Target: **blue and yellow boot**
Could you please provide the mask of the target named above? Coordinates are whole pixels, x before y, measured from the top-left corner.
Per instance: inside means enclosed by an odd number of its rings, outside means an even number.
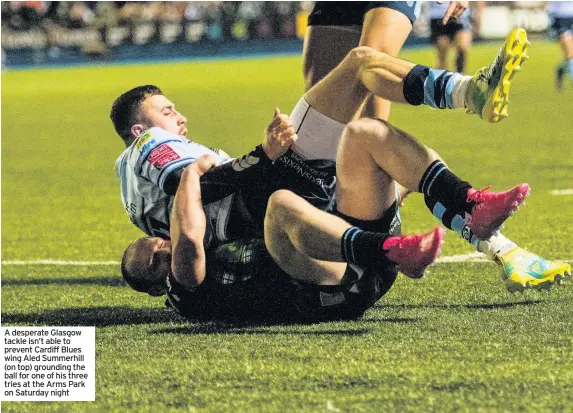
[[[509,102],[509,90],[512,79],[516,72],[521,71],[521,65],[529,58],[525,50],[530,46],[525,29],[516,28],[508,35],[504,44],[492,64],[479,70],[469,83],[466,91],[465,102],[468,112],[475,113],[488,122],[495,123],[505,119],[508,115],[507,109]]]
[[[502,275],[507,288],[511,292],[520,292],[529,289],[549,289],[554,284],[562,284],[564,280],[571,277],[571,265],[564,263],[547,260],[535,254],[529,252],[520,247],[516,247],[502,255],[495,255],[495,260],[501,264],[502,270]]]

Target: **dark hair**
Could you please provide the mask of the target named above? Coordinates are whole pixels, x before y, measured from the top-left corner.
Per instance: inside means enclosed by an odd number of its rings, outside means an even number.
[[[124,93],[116,99],[112,105],[110,114],[110,118],[117,133],[125,141],[131,137],[131,127],[141,120],[141,116],[140,107],[142,102],[148,97],[156,95],[163,95],[161,89],[153,85],[144,85],[132,89]]]

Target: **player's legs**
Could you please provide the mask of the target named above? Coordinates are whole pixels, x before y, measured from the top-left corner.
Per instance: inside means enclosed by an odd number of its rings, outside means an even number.
[[[303,48],[303,72],[305,84],[305,91],[307,91],[322,79],[329,73],[342,61],[349,51],[358,45],[360,40],[361,32],[360,26],[333,26],[317,25],[308,27],[305,34]]]
[[[337,200],[339,191],[348,191],[359,198],[359,193],[353,189],[353,185],[363,185],[357,181],[358,175],[352,170],[357,170],[364,173],[367,168],[371,169],[372,173],[381,176],[374,180],[378,181],[387,176],[384,183],[396,181],[411,191],[418,191],[420,181],[428,166],[438,158],[435,152],[429,150],[410,135],[381,120],[364,118],[347,124],[340,143],[337,159]],[[384,196],[389,196],[393,203],[395,191],[391,187]],[[376,172],[381,169],[384,173]],[[388,203],[389,199],[383,202]]]
[[[376,50],[387,54],[394,57],[398,55],[412,29],[412,23],[409,17],[402,11],[386,7],[380,7],[371,10],[365,14],[362,31],[359,45],[371,47]],[[363,116],[388,120],[390,111],[390,101],[373,95],[369,97],[363,112]]]
[[[569,18],[559,17],[554,17],[553,20],[552,28],[556,35],[557,35],[562,54],[562,60],[556,69],[556,89],[562,90],[564,77],[568,75],[573,79],[573,17]]]
[[[473,77],[413,64],[364,46],[352,49],[339,65],[328,75],[304,95],[304,99],[319,112],[341,123],[347,123],[357,116],[369,93],[396,102],[414,105],[424,104],[435,108],[444,109],[466,108],[489,122],[498,122],[507,116],[508,95],[511,79],[520,66],[527,58],[525,51],[529,44],[524,29],[515,29],[507,38],[505,43],[495,60],[489,68],[485,68]]]
[[[337,157],[337,182],[336,189],[337,207],[340,212],[358,219],[367,220],[377,219],[396,201],[395,180],[411,191],[417,191],[419,182],[427,166],[438,158],[410,136],[401,133],[389,124],[376,120],[364,118],[347,124],[340,142]]]
[[[506,192],[500,193],[489,193],[473,189],[469,183],[462,180],[450,171],[434,152],[427,149],[414,138],[384,121],[364,118],[350,123],[346,127],[342,136],[337,164],[344,165],[344,151],[353,145],[360,149],[354,149],[354,154],[362,153],[359,159],[365,163],[373,162],[394,180],[411,191],[422,192],[425,196],[435,198],[456,213],[464,216],[469,215],[468,224],[480,239],[488,238],[524,201],[529,192],[529,185],[522,184]],[[353,181],[345,181],[341,175],[337,184],[337,191],[352,190]],[[346,201],[341,201],[341,208],[346,208]],[[365,214],[373,211],[364,211]]]
[[[567,68],[566,70],[569,74],[570,77],[573,81],[573,26],[571,30],[565,31],[560,37],[560,45],[562,50],[564,61],[566,61]],[[573,21],[573,17],[571,20]]]
[[[467,224],[465,217],[455,213],[433,198],[425,197],[426,204],[432,213],[448,228],[452,230],[475,247],[478,251],[483,253],[491,260],[499,265],[505,285],[510,292],[521,291],[528,289],[547,289],[556,283],[560,284],[562,280],[571,277],[571,265],[556,261],[551,261],[525,250],[499,232],[486,239],[480,240]]]
[[[340,240],[344,232],[352,226],[340,218],[322,211],[313,207],[302,198],[289,191],[281,190],[274,193],[269,200],[265,221],[265,242],[270,253],[276,263],[293,278],[319,285],[339,285],[345,272],[347,264],[342,262]]]
[[[456,62],[456,71],[462,73],[465,71],[466,64],[467,60],[467,55],[472,43],[472,35],[470,30],[462,29],[456,32],[454,36],[454,43],[456,47],[457,51]]]
[[[412,278],[418,278],[422,276],[426,267],[434,261],[438,253],[443,234],[439,229],[423,235],[405,236],[394,236],[389,233],[363,231],[340,218],[317,209],[297,195],[289,191],[277,191],[270,198],[265,219],[265,242],[270,254],[281,269],[296,279],[319,285],[337,285],[343,282],[344,275],[347,270],[347,263],[366,268],[378,265],[385,266],[396,264],[401,271]]]
[[[437,38],[436,43],[436,54],[437,60],[436,64],[438,69],[447,69],[447,57],[449,49],[451,44],[450,40],[448,36],[442,35]]]
[[[369,47],[358,47],[351,50],[337,67],[332,70],[329,74],[309,90],[304,96],[305,100],[314,108],[321,113],[341,123],[347,123],[360,114],[366,98],[373,91],[379,96],[397,102],[405,103],[402,81],[415,65],[375,50]]]

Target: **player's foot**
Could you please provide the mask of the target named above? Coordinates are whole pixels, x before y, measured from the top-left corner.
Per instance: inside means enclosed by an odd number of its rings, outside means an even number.
[[[521,65],[529,58],[525,50],[530,46],[525,29],[516,28],[508,35],[504,44],[492,64],[479,70],[470,81],[466,92],[465,101],[468,112],[475,113],[488,122],[495,123],[504,119],[508,116],[509,92],[511,81],[516,72],[521,71]]]
[[[535,254],[529,252],[519,247],[516,247],[502,255],[496,255],[495,258],[501,265],[502,275],[507,288],[511,292],[519,292],[528,289],[548,289],[554,284],[562,284],[565,279],[571,277],[571,265],[565,263],[549,261]]]
[[[480,240],[489,239],[493,234],[503,223],[510,216],[525,202],[525,198],[530,194],[529,184],[524,183],[504,192],[486,192],[490,187],[479,190],[472,189],[468,190],[467,202],[475,202],[470,215],[466,218],[469,227]]]
[[[562,64],[557,67],[556,72],[555,84],[558,91],[562,91],[563,87],[563,81],[565,74],[565,68]]]
[[[387,251],[386,256],[396,264],[398,269],[408,277],[417,279],[423,277],[425,269],[434,262],[440,251],[440,247],[443,242],[445,231],[442,227],[436,227],[434,230],[424,234],[407,236],[403,235],[389,238],[384,243],[383,248]]]

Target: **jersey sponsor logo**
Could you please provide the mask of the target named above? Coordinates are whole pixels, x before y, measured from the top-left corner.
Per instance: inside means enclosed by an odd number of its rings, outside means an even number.
[[[325,178],[327,178],[330,173],[329,171],[318,170],[309,165],[309,161],[306,161],[294,152],[290,151],[285,155],[278,159],[288,168],[301,177],[329,189],[333,183],[332,179],[325,183]]]
[[[166,144],[163,144],[152,150],[150,154],[148,159],[151,164],[158,169],[160,169],[169,163],[180,158],[180,156],[170,147]],[[153,140],[148,143],[152,144]]]
[[[148,131],[143,134],[143,135],[140,136],[138,141],[136,144],[136,150],[140,151],[139,150],[152,138],[152,135],[150,131]]]
[[[232,162],[232,167],[234,171],[240,172],[258,163],[260,159],[257,157],[250,155],[246,155],[233,161]]]
[[[139,154],[142,156],[152,147],[156,144],[156,140],[154,139],[152,139],[146,143],[143,145],[142,146],[140,150],[139,148]]]

